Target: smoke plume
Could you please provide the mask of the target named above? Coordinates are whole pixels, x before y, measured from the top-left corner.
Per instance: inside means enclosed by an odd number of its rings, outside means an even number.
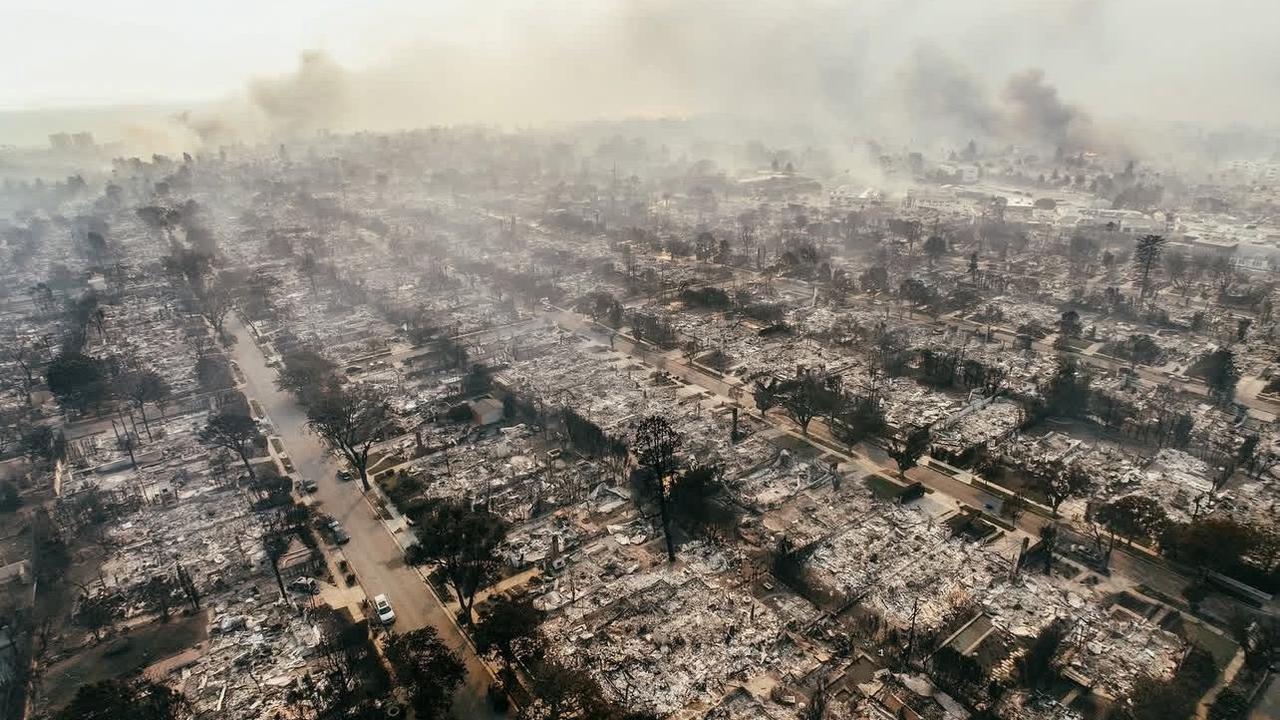
[[[249,83],[248,94],[253,106],[263,114],[275,134],[292,135],[303,131],[329,127],[341,121],[348,109],[349,95],[349,80],[347,72],[324,53],[312,51],[302,53],[298,69],[290,75],[279,78],[257,78]]]
[[[1078,109],[1062,102],[1055,87],[1045,83],[1043,70],[1032,69],[1010,76],[1003,92],[1009,107],[1009,118],[1015,136],[1038,144],[1062,147],[1082,144],[1088,140],[1087,135],[1088,118]]]
[[[295,72],[250,80],[236,99],[195,108],[180,121],[194,143],[217,144],[234,137],[249,141],[307,135],[318,128],[388,130],[444,124],[480,123],[511,127],[611,119],[712,116],[735,117],[739,128],[772,128],[791,137],[806,135],[816,144],[859,148],[866,139],[932,151],[969,141],[1087,149],[1127,147],[1152,151],[1153,127],[1168,120],[1280,122],[1280,97],[1273,93],[1280,53],[1267,36],[1280,11],[1239,0],[1167,11],[1170,0],[1063,0],[1049,4],[1010,0],[958,3],[953,0],[798,0],[787,4],[757,0],[603,0],[585,5],[575,0],[495,0],[447,13],[432,3],[370,9],[364,28],[370,51],[361,56],[305,53]]]

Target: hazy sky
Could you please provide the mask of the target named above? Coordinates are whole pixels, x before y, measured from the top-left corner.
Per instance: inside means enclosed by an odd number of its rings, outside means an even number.
[[[55,0],[0,0],[0,108],[14,110],[83,105],[209,100],[241,90],[250,76],[280,74],[293,70],[303,49],[324,49],[340,63],[358,67],[378,62],[390,48],[415,40],[430,41],[437,35],[431,28],[458,27],[465,18],[458,12],[469,3],[464,0],[432,0],[423,4],[388,0]]]
[[[271,115],[267,127],[294,127],[315,114],[328,126],[400,127],[464,121],[515,123],[641,115],[717,112],[807,118],[840,129],[857,122],[871,132],[911,123],[916,134],[966,123],[1040,122],[1064,109],[1085,118],[1184,119],[1280,126],[1280,3],[1270,0],[555,0],[0,0],[0,110],[31,110],[102,104],[238,103],[249,110],[206,120],[241,126],[246,115]],[[1028,106],[1009,106],[1010,81],[1028,72],[1042,71],[1043,85],[1032,84],[1028,92],[1049,103],[1040,117],[1010,118]],[[305,50],[323,50],[322,60],[299,68],[299,55]]]

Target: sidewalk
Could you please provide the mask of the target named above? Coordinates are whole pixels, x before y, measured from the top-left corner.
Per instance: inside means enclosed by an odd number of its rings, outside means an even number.
[[[365,500],[397,546],[404,550],[416,541],[405,519],[390,500],[375,483],[371,483],[370,489],[362,495]],[[457,621],[456,612],[459,606],[452,598],[442,598],[428,579],[422,568],[415,566],[409,566],[418,575],[426,589],[441,606],[446,609],[449,621],[489,676],[491,682],[497,682],[497,672],[490,661],[479,651],[470,635]],[[385,508],[385,513],[379,511],[375,496]],[[477,594],[477,602],[481,599]]]
[[[1197,708],[1195,717],[1199,720],[1207,718],[1209,709],[1223,689],[1227,688],[1243,666],[1245,659],[1245,652],[1240,649],[1224,669],[1220,680],[1203,697]]]

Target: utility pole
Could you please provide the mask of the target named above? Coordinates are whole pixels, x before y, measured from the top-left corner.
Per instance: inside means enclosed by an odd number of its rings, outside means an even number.
[[[904,666],[910,667],[911,658],[913,651],[916,624],[919,608],[919,595],[916,595],[913,601],[908,638],[905,653]]]

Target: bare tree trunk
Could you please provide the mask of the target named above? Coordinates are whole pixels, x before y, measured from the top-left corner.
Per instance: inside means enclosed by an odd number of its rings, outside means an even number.
[[[468,598],[467,594],[463,592],[462,583],[456,580],[451,580],[452,585],[460,606],[459,620],[462,624],[471,625],[473,620],[472,613],[473,598]]]
[[[675,562],[674,540],[672,534],[668,501],[662,480],[660,477],[658,487],[659,512],[663,528],[666,548],[669,562]]]
[[[278,558],[272,558],[271,561],[272,569],[278,584],[279,589],[282,597],[287,597],[286,592],[282,577],[278,567]]]
[[[145,403],[139,403],[139,411],[144,423],[144,427],[149,441],[153,441],[154,439],[149,429],[149,422],[145,412]]]
[[[249,480],[252,481],[256,480],[256,474],[251,465],[247,451],[242,450],[238,453],[249,476]]]

